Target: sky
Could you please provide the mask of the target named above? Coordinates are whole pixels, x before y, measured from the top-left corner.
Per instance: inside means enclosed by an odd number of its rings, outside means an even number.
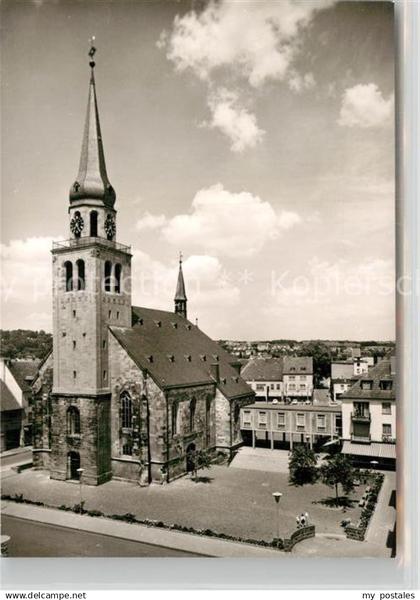
[[[180,249],[183,253],[189,318],[215,339],[395,339],[394,98],[393,8],[391,3],[275,0],[153,1],[3,0],[2,5],[2,159],[1,249],[2,253],[2,328],[51,329],[51,241],[68,238],[68,191],[77,174],[89,82],[88,52],[90,36],[96,36],[96,84],[108,175],[117,195],[117,240],[133,248],[133,304],[172,310]]]

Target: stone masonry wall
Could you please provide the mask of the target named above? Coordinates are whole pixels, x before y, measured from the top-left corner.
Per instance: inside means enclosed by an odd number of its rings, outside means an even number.
[[[37,377],[34,382],[32,389],[33,407],[33,462],[34,468],[41,469],[49,469],[50,459],[50,438],[51,434],[50,430],[51,414],[51,397],[53,374],[53,358],[51,353],[41,367]]]
[[[70,452],[77,452],[80,456],[80,467],[84,469],[83,476],[83,483],[96,485],[106,481],[111,478],[109,417],[110,411],[110,399],[108,395],[97,397],[52,396],[52,403],[50,472],[51,478],[63,480],[69,478],[68,456]],[[67,411],[72,405],[78,408],[80,415],[80,434],[69,434],[67,430]]]

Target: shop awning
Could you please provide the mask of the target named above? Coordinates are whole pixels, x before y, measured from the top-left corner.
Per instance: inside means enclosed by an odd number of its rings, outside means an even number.
[[[377,458],[396,459],[396,448],[395,444],[383,443],[358,444],[348,441],[344,441],[342,452],[344,454],[362,456]]]

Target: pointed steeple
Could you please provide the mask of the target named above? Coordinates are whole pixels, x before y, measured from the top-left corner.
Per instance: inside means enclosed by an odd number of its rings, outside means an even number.
[[[182,253],[180,253],[179,262],[179,268],[177,284],[175,296],[174,300],[175,302],[175,313],[187,318],[187,299],[185,290],[185,286],[182,267]]]
[[[81,154],[78,175],[70,190],[70,201],[73,203],[82,200],[101,200],[107,208],[112,208],[115,202],[115,192],[111,185],[107,176],[97,101],[94,71],[95,63],[93,59],[96,49],[93,45],[94,38],[92,38],[90,52],[89,50],[91,72],[87,110],[83,137]]]

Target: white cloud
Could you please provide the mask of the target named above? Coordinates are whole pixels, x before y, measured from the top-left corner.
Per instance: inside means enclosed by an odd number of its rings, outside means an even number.
[[[51,329],[51,323],[48,319],[48,315],[51,315],[52,273],[52,265],[51,252],[52,242],[59,238],[45,237],[32,237],[32,238],[12,240],[8,245],[1,244],[1,287],[0,292],[2,300],[2,322],[4,328],[26,327],[34,329],[45,328]]]
[[[210,2],[200,14],[192,11],[181,17],[176,16],[172,33],[169,38],[165,33],[158,42],[161,47],[166,44],[168,57],[179,71],[192,70],[199,78],[207,80],[215,70],[228,66],[245,76],[252,87],[259,87],[269,80],[284,80],[296,52],[296,40],[301,29],[308,25],[316,12],[335,3],[331,0],[320,0],[316,3],[288,0],[277,2],[270,0],[263,0],[253,3],[245,3],[228,0],[217,2]]]
[[[156,45],[161,49],[166,49],[166,57],[174,63],[176,71],[182,72],[189,71],[209,85],[208,105],[212,115],[211,121],[205,124],[210,128],[220,130],[230,139],[232,152],[241,152],[246,148],[255,147],[265,132],[258,126],[256,115],[243,105],[237,92],[229,92],[223,87],[222,82],[229,87],[245,82],[252,88],[260,88],[268,81],[286,81],[293,92],[300,93],[316,86],[313,73],[299,74],[292,65],[299,51],[299,35],[310,23],[316,12],[334,4],[336,0],[319,0],[315,3],[301,0],[259,0],[255,2],[243,2],[232,0],[211,0],[201,12],[191,11],[182,16],[176,15],[171,33],[163,31]],[[219,91],[215,93],[214,86],[219,86]]]
[[[212,116],[211,121],[204,123],[204,126],[213,129],[218,129],[231,140],[231,150],[235,152],[241,152],[248,148],[254,147],[261,141],[264,134],[264,130],[260,129],[257,124],[256,116],[240,105],[239,95],[224,88],[220,88],[209,96],[208,103]]]
[[[316,83],[313,73],[309,72],[304,75],[299,74],[298,72],[294,71],[291,75],[288,81],[289,88],[294,92],[299,94],[306,90],[309,90],[315,87]]]
[[[380,126],[390,121],[393,113],[394,100],[392,95],[386,100],[377,85],[373,83],[368,84],[359,84],[346,89],[342,97],[342,103],[338,123],[342,126],[367,128]]]
[[[50,252],[54,238],[48,237],[34,237],[23,240],[13,240],[7,245],[1,244],[2,271],[1,286],[1,294],[4,302],[17,301],[24,301],[37,302],[41,296],[51,296],[51,256]]]
[[[198,314],[210,313],[217,306],[229,307],[234,306],[239,302],[240,290],[226,275],[225,268],[217,257],[206,255],[192,255],[184,260],[183,267],[187,296],[190,304]],[[132,271],[133,275],[133,303],[165,310],[172,310],[178,272],[178,262],[174,261],[168,264],[155,260],[146,253],[136,250],[133,253]]]
[[[148,230],[152,230],[157,229],[163,226],[166,220],[164,214],[158,215],[153,215],[149,212],[145,212],[145,214],[137,221],[136,225],[136,229],[139,231]]]
[[[235,193],[226,190],[220,183],[198,191],[193,200],[191,213],[178,215],[167,221],[162,230],[163,238],[179,247],[195,247],[202,248],[207,252],[234,257],[245,257],[253,255],[259,252],[267,241],[276,238],[282,231],[292,228],[301,222],[301,218],[297,213],[289,211],[281,211],[277,213],[269,203],[246,191]]]

